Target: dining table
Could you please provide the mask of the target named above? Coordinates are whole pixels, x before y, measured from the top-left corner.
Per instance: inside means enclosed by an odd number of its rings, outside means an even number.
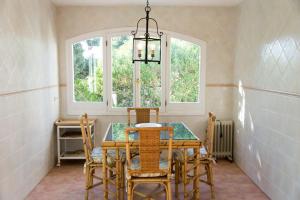
[[[103,175],[103,184],[104,192],[103,190],[104,199],[107,200],[110,194],[114,195],[116,199],[124,199],[124,190],[125,186],[124,181],[121,180],[124,173],[124,167],[121,166],[124,165],[124,159],[122,159],[122,153],[124,153],[126,144],[125,139],[125,129],[131,127],[135,127],[138,125],[134,123],[129,124],[121,122],[114,122],[109,124],[108,128],[102,141],[103,161],[103,165],[102,169]],[[164,123],[157,123],[163,126],[173,127],[174,131],[172,149],[182,150],[183,152],[187,152],[187,149],[194,149],[194,154],[196,157],[196,163],[194,168],[193,193],[193,199],[200,200],[200,187],[199,189],[200,181],[199,179],[200,175],[200,148],[202,144],[201,140],[189,129],[187,125],[182,122],[168,122]],[[108,151],[112,150],[116,151],[115,152],[115,161],[116,163],[114,171],[115,181],[113,181],[109,175],[109,171],[112,171],[113,169],[107,165],[107,161]],[[165,131],[161,131],[160,136],[160,149],[168,149],[168,144],[169,134]],[[138,147],[138,134],[131,134],[129,139],[131,148]],[[113,183],[116,187],[116,191],[108,189],[109,183]],[[187,163],[188,159],[187,153],[183,153],[184,160],[183,162]],[[182,182],[188,181],[184,176]]]

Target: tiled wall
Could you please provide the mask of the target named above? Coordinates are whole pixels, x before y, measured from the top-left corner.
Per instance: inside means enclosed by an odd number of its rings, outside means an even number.
[[[233,51],[234,47],[237,10],[235,7],[214,7],[210,8],[193,6],[194,7],[153,7],[150,15],[157,19],[159,24],[160,29],[176,32],[198,38],[207,42],[207,69],[206,80],[207,84],[213,84],[206,88],[206,112],[213,111],[219,118],[232,119],[232,95],[233,89],[230,87],[223,87],[217,84],[232,84],[233,78],[233,70],[234,56]],[[65,40],[85,33],[107,29],[127,27],[134,27],[139,19],[145,15],[143,7],[139,6],[99,7],[77,7],[67,6],[58,8],[57,19],[60,55],[60,83],[65,86],[61,88],[61,96],[62,102],[61,106],[62,116],[71,117],[66,110],[66,73]],[[183,121],[196,133],[201,137],[206,125],[207,115],[203,116],[168,116],[160,118],[163,121]],[[98,121],[97,126],[97,136],[96,140],[99,144],[110,121],[122,121],[126,122],[126,116],[97,116]]]
[[[276,200],[288,199],[293,200],[300,200],[300,194],[300,81],[300,0],[245,0],[239,7],[240,14],[238,28],[234,80],[238,86],[234,92],[234,113],[236,125],[235,150],[235,161],[270,198]]]
[[[0,200],[16,200],[23,199],[32,189],[47,173],[54,164],[54,144],[53,123],[59,114],[59,103],[57,49],[55,22],[55,9],[49,0],[2,0],[0,8]]]

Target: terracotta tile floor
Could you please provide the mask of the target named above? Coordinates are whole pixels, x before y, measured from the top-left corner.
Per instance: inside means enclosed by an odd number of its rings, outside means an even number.
[[[28,196],[27,200],[84,200],[84,178],[82,168],[82,163],[67,162],[69,163],[64,163],[60,168],[56,167],[42,180]],[[219,161],[217,165],[214,167],[215,181],[215,191],[217,200],[267,200],[269,199],[246,175],[233,163],[226,161]],[[90,199],[103,199],[102,190],[102,186],[100,186],[90,191]],[[210,192],[209,187],[201,183],[201,199],[203,200],[210,199]],[[155,186],[141,186],[144,188],[137,188],[140,190],[151,192]],[[158,199],[165,199],[163,193]],[[182,192],[180,199],[182,199]]]

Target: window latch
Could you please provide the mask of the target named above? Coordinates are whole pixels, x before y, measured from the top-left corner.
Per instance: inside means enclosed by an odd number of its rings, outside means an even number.
[[[140,83],[140,79],[138,77],[136,80],[136,84],[139,84]]]

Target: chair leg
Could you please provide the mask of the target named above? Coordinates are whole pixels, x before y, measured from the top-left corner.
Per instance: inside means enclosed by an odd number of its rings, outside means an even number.
[[[90,187],[90,183],[91,182],[90,178],[91,180],[90,176],[91,172],[91,168],[88,166],[86,166],[86,175],[85,173],[86,179],[86,189],[89,189]]]
[[[210,179],[209,176],[210,176],[209,172],[209,168],[208,164],[205,164],[205,172],[207,176],[207,179],[208,183]]]
[[[87,189],[89,185],[89,166],[85,166],[85,185]]]
[[[183,165],[184,164],[179,162],[179,183],[182,182],[183,182],[183,175],[184,174],[180,173],[181,172],[183,167],[182,168]]]
[[[211,164],[209,164],[208,167],[209,181],[211,189],[211,198],[214,199],[215,199],[214,189],[213,174],[213,170]]]
[[[86,180],[85,193],[85,200],[88,200],[88,196],[90,185],[90,168],[87,164],[85,171]]]
[[[95,168],[92,168],[90,175],[90,188],[92,188],[94,183],[94,180]]]
[[[133,188],[132,185],[132,181],[128,180],[127,183],[127,200],[133,200],[133,190],[132,192]]]
[[[187,193],[186,189],[186,185],[185,180],[186,182],[185,178],[186,180],[185,173],[185,167],[182,163],[181,170],[182,177],[183,191],[184,199],[186,199],[186,191]]]
[[[180,170],[179,166],[179,162],[177,159],[175,162],[175,196],[177,199],[179,195],[178,192],[179,178],[180,171],[179,173],[179,169]]]
[[[168,190],[166,195],[168,200],[171,200],[172,198],[171,186],[171,182],[170,179],[167,183],[167,189],[168,187],[167,191]]]
[[[85,196],[85,200],[88,200],[88,191],[89,193],[88,189],[86,189]]]
[[[113,171],[109,170],[109,178],[112,179],[113,177],[114,176]]]
[[[90,181],[90,187],[92,187],[94,183],[93,177],[95,173],[95,168],[93,168],[92,170],[91,168]]]
[[[159,184],[163,186],[165,190],[165,194],[166,198],[164,199],[169,200],[168,191],[168,187],[166,182],[161,183],[163,184]]]

